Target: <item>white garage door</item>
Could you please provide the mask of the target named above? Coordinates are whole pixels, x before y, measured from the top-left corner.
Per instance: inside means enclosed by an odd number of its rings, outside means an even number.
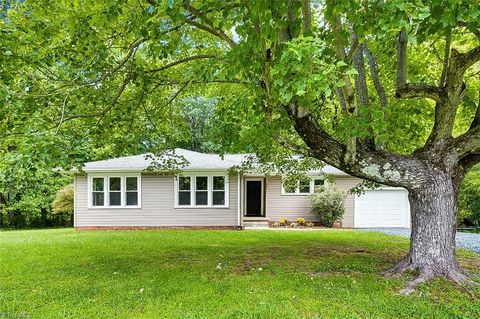
[[[358,228],[379,227],[409,227],[410,223],[408,197],[407,191],[403,189],[381,189],[377,190],[368,190],[365,194],[355,197],[354,227]]]

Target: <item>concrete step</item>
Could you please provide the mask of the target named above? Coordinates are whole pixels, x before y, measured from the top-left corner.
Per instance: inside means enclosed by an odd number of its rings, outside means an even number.
[[[268,221],[244,221],[243,225],[244,227],[244,229],[265,229],[269,228],[268,223]]]

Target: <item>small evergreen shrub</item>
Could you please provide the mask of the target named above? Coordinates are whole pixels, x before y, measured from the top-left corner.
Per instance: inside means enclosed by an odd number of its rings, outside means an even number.
[[[344,202],[347,196],[347,192],[333,187],[327,187],[321,192],[313,194],[310,197],[311,202],[312,206],[312,212],[318,217],[320,222],[322,226],[328,227],[332,227],[336,221],[341,220],[345,212]]]
[[[284,218],[280,219],[277,221],[277,222],[279,226],[287,226],[288,224],[288,220]]]

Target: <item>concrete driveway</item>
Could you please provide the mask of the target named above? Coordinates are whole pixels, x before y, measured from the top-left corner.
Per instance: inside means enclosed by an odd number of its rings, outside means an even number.
[[[463,248],[473,251],[480,254],[480,234],[473,233],[457,232],[456,237],[457,246]],[[401,236],[406,237],[410,237],[410,229],[404,228],[373,228],[369,229],[364,229],[370,231],[376,231],[388,234]]]

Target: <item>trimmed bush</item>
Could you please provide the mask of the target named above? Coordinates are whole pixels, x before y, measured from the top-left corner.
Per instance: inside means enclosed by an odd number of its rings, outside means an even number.
[[[312,206],[312,212],[317,215],[322,226],[328,227],[332,227],[334,223],[342,219],[345,212],[344,202],[347,196],[347,192],[333,187],[325,187],[321,192],[313,194],[310,197],[311,202]]]

